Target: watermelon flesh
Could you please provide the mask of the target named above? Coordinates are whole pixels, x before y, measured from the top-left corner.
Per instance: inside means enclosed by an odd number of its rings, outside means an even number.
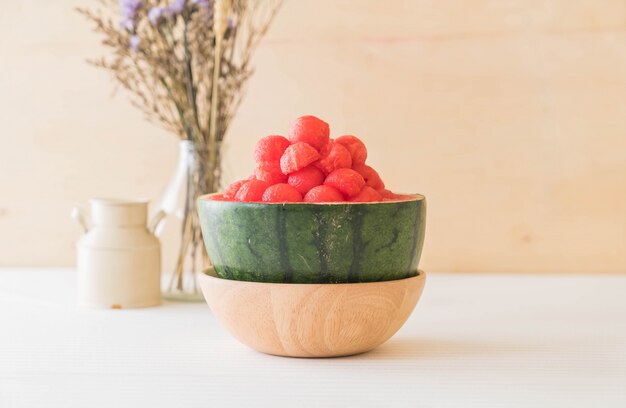
[[[288,183],[297,189],[306,202],[321,202],[326,196],[330,202],[350,201],[363,202],[380,202],[397,200],[396,194],[385,188],[385,184],[377,171],[365,163],[367,158],[367,148],[359,138],[353,135],[340,136],[336,140],[330,139],[330,129],[329,124],[314,116],[308,115],[297,118],[290,128],[288,138],[278,135],[272,135],[261,138],[254,148],[255,170],[251,179],[235,181],[226,190],[222,200],[230,200],[248,202],[266,202],[282,203],[298,201],[296,195],[284,186],[276,188],[274,186]],[[264,191],[257,191],[263,187],[272,189],[267,195]],[[258,180],[266,184],[246,183],[251,180]],[[329,186],[333,189],[319,189],[320,186]],[[307,192],[314,189],[313,193],[307,196]],[[333,192],[339,191],[340,197]]]
[[[217,275],[226,279],[263,282],[290,283],[353,283],[402,279],[416,274],[424,240],[426,203],[422,195],[399,195],[388,189],[377,171],[366,162],[368,154],[364,143],[354,135],[345,135],[333,140],[327,123],[313,116],[302,116],[290,127],[288,137],[270,135],[259,140],[254,149],[255,169],[252,177],[232,183],[223,193],[201,197],[198,202],[202,233],[206,248]]]

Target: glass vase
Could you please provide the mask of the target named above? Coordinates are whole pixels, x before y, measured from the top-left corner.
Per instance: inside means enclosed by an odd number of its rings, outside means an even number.
[[[177,300],[196,301],[202,301],[202,295],[197,282],[197,274],[201,273],[209,264],[201,233],[198,213],[196,209],[196,199],[203,194],[214,192],[217,187],[215,181],[209,175],[218,173],[209,169],[208,155],[205,149],[199,148],[193,141],[180,141],[179,146],[179,155],[178,162],[175,172],[168,185],[159,204],[159,209],[164,211],[166,215],[155,231],[162,243],[162,294],[164,298]]]

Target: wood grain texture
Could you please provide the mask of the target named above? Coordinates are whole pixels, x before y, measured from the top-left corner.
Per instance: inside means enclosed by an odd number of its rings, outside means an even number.
[[[429,199],[429,228],[421,264],[426,270],[617,273],[626,271],[626,136],[626,3],[622,0],[472,0],[414,1],[392,0],[291,0],[286,3],[254,59],[256,70],[225,144],[225,181],[248,177],[253,166],[251,152],[258,137],[286,131],[291,119],[303,113],[319,115],[330,123],[333,136],[352,132],[365,140],[370,151],[369,160],[393,190],[424,193]],[[66,218],[70,208],[91,196],[158,197],[173,170],[177,153],[176,140],[147,122],[127,102],[123,92],[114,95],[111,77],[84,62],[104,52],[88,24],[72,11],[82,0],[24,1],[4,3],[0,17],[0,237],[0,265],[73,265],[75,258],[73,244],[81,230]]]
[[[295,357],[329,357],[353,355],[371,350],[382,344],[395,334],[406,321],[413,310],[424,288],[426,274],[422,271],[418,276],[394,281],[348,284],[282,284],[236,281],[218,278],[214,275],[202,274],[200,280],[202,291],[216,319],[238,340],[256,350],[268,354]]]

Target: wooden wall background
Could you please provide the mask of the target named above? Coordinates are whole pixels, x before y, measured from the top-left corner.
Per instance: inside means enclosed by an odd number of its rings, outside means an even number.
[[[329,121],[335,135],[348,132],[361,136],[371,148],[371,161],[393,189],[425,193],[430,203],[423,267],[431,271],[626,272],[626,0],[391,0],[288,0],[256,57],[257,72],[249,85],[247,97],[230,132],[226,163],[227,181],[246,176],[252,166],[251,152],[255,139],[270,133],[285,132],[291,118],[311,112]],[[89,26],[71,9],[85,0],[24,0],[4,3],[0,11],[0,266],[73,265],[75,242],[81,231],[68,217],[71,206],[93,196],[158,197],[174,166],[177,152],[174,138],[145,122],[121,93],[115,95],[110,77],[83,62],[103,52]]]

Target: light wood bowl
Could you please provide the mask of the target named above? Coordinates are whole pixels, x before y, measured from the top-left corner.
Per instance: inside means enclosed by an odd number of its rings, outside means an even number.
[[[398,280],[378,282],[335,284],[298,284],[251,282],[222,279],[216,276],[214,270],[208,270],[200,276],[200,284],[206,300],[217,320],[239,341],[260,352],[274,355],[296,357],[329,357],[353,355],[371,350],[388,340],[405,323],[420,297],[425,283],[425,274],[421,270],[417,276]]]

